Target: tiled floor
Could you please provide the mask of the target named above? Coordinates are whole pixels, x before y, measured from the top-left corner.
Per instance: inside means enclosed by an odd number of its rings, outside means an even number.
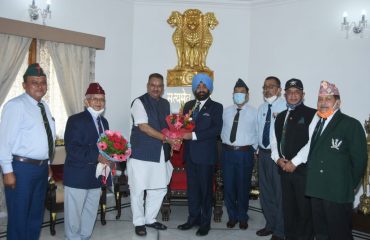
[[[198,237],[195,235],[197,228],[195,228],[185,231],[181,231],[177,229],[177,225],[184,223],[187,217],[187,206],[175,206],[171,207],[171,211],[170,220],[167,222],[162,222],[169,228],[164,231],[158,231],[153,229],[147,228],[147,237],[140,237],[135,234],[132,219],[131,210],[129,206],[122,209],[122,215],[120,219],[116,221],[116,211],[111,208],[107,209],[113,211],[108,212],[106,217],[107,221],[106,225],[104,227],[99,220],[100,216],[98,216],[98,220],[96,223],[92,238],[94,240],[107,239],[114,240],[112,239],[153,240],[181,240],[200,239],[205,240],[224,239],[226,240],[233,239],[237,240],[242,239],[249,239],[251,240],[256,239],[263,240],[270,239],[270,237],[258,237],[254,234],[257,230],[264,226],[264,220],[259,208],[259,204],[258,201],[251,201],[251,209],[249,213],[250,218],[249,223],[249,228],[246,230],[240,230],[237,225],[236,228],[230,230],[226,228],[227,216],[225,208],[221,223],[212,222],[211,226],[211,230],[206,237]],[[54,237],[50,236],[50,232],[48,227],[43,228],[41,236],[41,239],[64,239],[64,224],[62,223],[56,225],[56,234]],[[157,220],[161,221],[161,215],[160,213]],[[127,197],[124,201],[128,201]]]
[[[116,220],[116,211],[113,207],[113,198],[111,195],[108,199],[107,213],[106,218],[107,222],[104,227],[101,223],[99,214],[91,240],[97,240],[106,239],[113,240],[117,239],[132,240],[190,240],[194,239],[211,240],[267,240],[271,237],[259,237],[254,234],[257,230],[264,226],[265,222],[259,206],[259,200],[250,200],[249,221],[249,226],[247,230],[240,230],[237,225],[234,229],[226,229],[227,216],[225,208],[221,223],[212,222],[211,230],[206,237],[199,237],[195,236],[196,228],[186,231],[181,231],[177,229],[177,225],[184,223],[187,217],[187,206],[175,206],[171,207],[171,213],[169,222],[162,222],[168,226],[167,231],[159,231],[147,228],[148,235],[144,237],[140,237],[135,234],[132,219],[131,210],[128,202],[129,198],[123,198],[123,206],[121,219]],[[45,222],[40,239],[45,240],[55,240],[64,239],[64,234],[63,213],[57,215],[56,235],[51,237],[48,224],[48,210],[45,213]],[[361,233],[355,233],[355,239],[370,239],[370,235],[365,235]],[[4,237],[4,229],[6,225],[4,222],[0,223],[2,233],[0,237]],[[161,215],[160,213],[157,220],[161,220]]]

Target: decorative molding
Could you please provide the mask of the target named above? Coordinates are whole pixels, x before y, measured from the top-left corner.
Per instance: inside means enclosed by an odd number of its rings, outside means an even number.
[[[0,17],[0,33],[20,36],[25,37],[36,38],[44,40],[73,44],[77,45],[90,47],[94,48],[98,50],[103,50],[105,47],[105,39],[104,37],[78,32],[62,29],[36,24],[15,20]]]
[[[200,1],[194,0],[179,0],[175,1],[171,0],[133,0],[133,4],[144,5],[160,5],[175,6],[182,5],[194,7],[202,6],[206,5],[207,6],[219,6],[233,8],[251,8],[263,6],[273,6],[287,4],[299,1],[304,1],[302,0],[198,0]]]

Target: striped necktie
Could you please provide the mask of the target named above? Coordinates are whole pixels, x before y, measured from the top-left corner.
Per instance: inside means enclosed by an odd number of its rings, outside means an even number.
[[[270,138],[269,140],[270,134],[271,116],[271,108],[272,104],[268,104],[268,110],[266,116],[264,128],[263,130],[262,143],[265,148],[270,144]]]
[[[54,143],[51,129],[49,123],[43,103],[40,102],[37,104],[40,108],[44,124],[45,129],[46,131],[48,143],[48,150],[49,160],[52,161],[53,159],[54,147]]]
[[[97,123],[98,127],[99,137],[103,132],[103,130],[101,122],[101,118],[99,115],[97,118]]]
[[[280,152],[285,159],[285,154],[286,138],[286,132],[288,127],[288,123],[290,112],[290,110],[288,110],[286,116],[285,121],[283,127],[281,139],[280,144]]]
[[[195,120],[197,117],[200,111],[200,101],[197,101],[195,105],[195,107],[192,114],[192,118]]]
[[[323,127],[325,124],[326,118],[320,118],[320,120],[318,121],[316,126],[312,135],[310,147],[310,149],[314,149],[312,148],[316,145],[315,144],[320,136],[323,129]]]
[[[240,110],[243,110],[239,108],[238,107],[237,112],[235,115],[231,131],[230,136],[230,142],[232,143],[236,140],[236,136],[238,124],[240,114]]]

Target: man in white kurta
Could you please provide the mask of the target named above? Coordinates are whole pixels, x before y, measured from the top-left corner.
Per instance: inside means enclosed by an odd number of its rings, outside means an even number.
[[[159,74],[152,74],[149,78],[147,86],[149,92],[134,100],[131,111],[133,122],[131,138],[132,149],[133,153],[127,164],[128,181],[130,188],[131,205],[133,216],[133,222],[136,234],[140,236],[146,235],[146,227],[151,227],[160,230],[166,230],[166,226],[156,221],[156,218],[160,209],[163,199],[167,192],[167,186],[172,175],[173,168],[168,158],[166,160],[163,144],[168,143],[173,144],[175,140],[167,139],[160,131],[165,123],[165,118],[169,113],[169,105],[168,101],[162,98],[163,90],[163,77]],[[144,211],[144,193],[146,190],[145,207]]]

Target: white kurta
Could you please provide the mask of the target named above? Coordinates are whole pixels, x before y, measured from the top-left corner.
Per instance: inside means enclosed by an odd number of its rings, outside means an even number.
[[[173,167],[170,161],[165,162],[164,157],[163,147],[161,151],[160,162],[158,163],[156,162],[144,161],[132,158],[128,159],[127,163],[128,185],[133,186],[137,189],[151,189],[166,188],[170,180],[172,175]],[[148,117],[144,107],[140,99],[136,99],[133,104],[131,111],[136,126],[143,123],[148,123]]]

